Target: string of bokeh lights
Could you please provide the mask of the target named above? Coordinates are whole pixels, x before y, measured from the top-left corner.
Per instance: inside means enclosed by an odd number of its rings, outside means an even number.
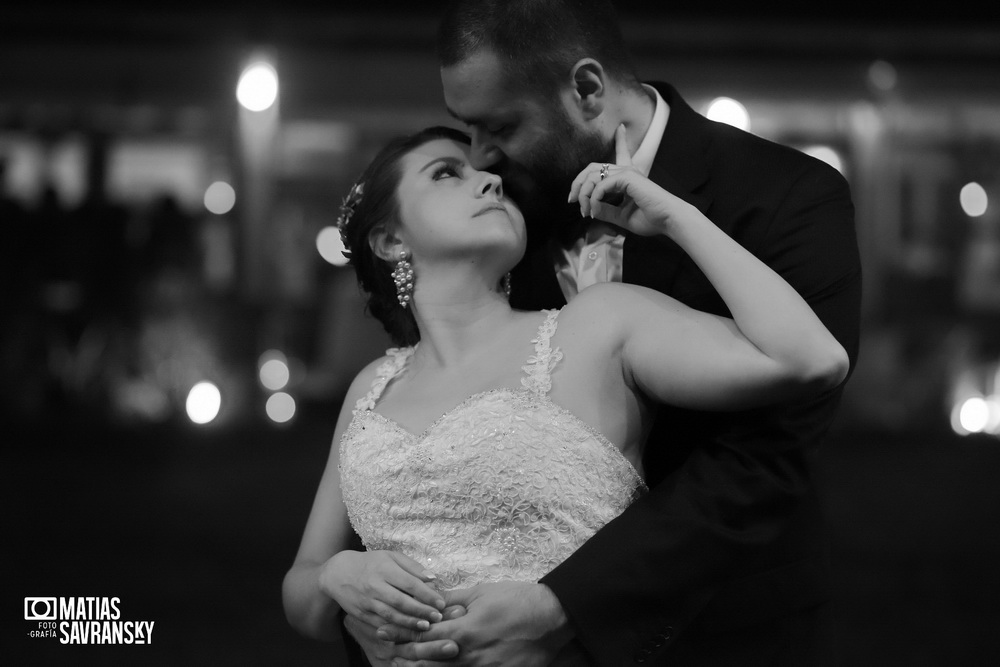
[[[286,424],[292,420],[296,411],[296,403],[292,395],[286,391],[291,381],[292,373],[288,358],[279,350],[266,350],[258,359],[258,380],[263,389],[268,393],[264,408],[266,416],[276,424]],[[271,108],[277,100],[279,88],[277,73],[273,65],[263,60],[256,60],[246,66],[238,79],[235,96],[240,105],[250,112],[263,112]],[[219,415],[223,402],[221,391],[213,382],[202,381],[195,384],[188,393],[185,407],[188,418],[194,423],[200,425],[212,423]],[[221,216],[229,213],[236,206],[237,194],[232,184],[219,180],[210,184],[205,191],[203,201],[206,210],[212,214]]]
[[[276,424],[288,423],[295,415],[296,405],[293,396],[286,391],[290,381],[291,369],[287,357],[279,350],[267,350],[258,359],[258,381],[268,393],[265,405],[266,415]],[[955,400],[950,418],[953,430],[958,434],[989,433],[1000,436],[1000,397],[995,393],[968,392]],[[270,63],[259,60],[249,64],[243,71],[237,83],[236,97],[241,106],[252,112],[266,111],[276,103],[279,91],[278,74]],[[202,381],[191,388],[187,403],[188,416],[194,423],[210,423],[218,414],[222,399],[217,387]],[[707,118],[752,132],[752,116],[745,105],[732,97],[716,97],[702,111]],[[331,224],[321,228],[315,238],[315,247],[322,260],[333,266],[341,267],[347,264],[339,230]],[[204,205],[209,212],[216,215],[226,215],[236,206],[237,196],[232,184],[224,181],[214,181],[204,192]],[[986,189],[979,182],[971,181],[959,188],[958,197],[962,211],[970,218],[982,217],[990,207]],[[867,71],[868,83],[874,91],[884,94],[892,93],[898,82],[897,72],[891,64],[881,60],[873,62]],[[836,149],[827,145],[816,144],[799,149],[829,164],[843,174],[845,167],[843,158]],[[998,379],[994,384],[993,391],[1000,383]]]

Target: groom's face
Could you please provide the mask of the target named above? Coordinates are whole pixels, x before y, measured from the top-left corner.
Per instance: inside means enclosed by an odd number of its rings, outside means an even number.
[[[440,70],[447,111],[467,126],[472,139],[471,162],[476,169],[493,171],[503,177],[505,191],[523,208],[528,219],[541,219],[566,210],[566,200],[572,180],[590,162],[607,161],[612,152],[610,143],[589,127],[573,119],[564,101],[562,92],[555,90],[545,99],[504,75],[500,63],[490,51],[481,51],[462,62]]]

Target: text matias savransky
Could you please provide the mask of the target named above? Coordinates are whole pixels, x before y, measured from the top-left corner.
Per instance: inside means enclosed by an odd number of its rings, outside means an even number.
[[[28,632],[31,637],[58,637],[61,644],[151,644],[154,621],[121,620],[120,597],[53,597],[48,598],[25,598],[25,620],[38,621],[38,629]]]

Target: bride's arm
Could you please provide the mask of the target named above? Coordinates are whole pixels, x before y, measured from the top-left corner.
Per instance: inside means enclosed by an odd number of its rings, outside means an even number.
[[[663,189],[630,167],[627,152],[616,166],[591,165],[577,178],[570,196],[580,199],[584,212],[644,235],[663,234],[681,246],[709,279],[732,313],[732,320],[700,312],[658,292],[640,287],[613,285],[589,294],[594,287],[581,293],[588,301],[605,300],[601,306],[617,324],[624,367],[637,386],[650,396],[679,406],[706,409],[742,409],[820,392],[841,383],[848,371],[848,355],[799,294],[781,277],[708,220],[698,209]],[[626,195],[620,208],[601,203],[602,196],[615,193]]]
[[[341,607],[348,613],[377,626],[389,621],[403,626],[425,629],[429,621],[441,619],[433,605],[444,600],[425,583],[430,580],[420,565],[403,555],[391,552],[360,552],[348,550],[352,533],[340,486],[339,457],[340,441],[351,420],[354,404],[370,387],[376,364],[372,364],[358,375],[348,391],[335,430],[330,453],[294,563],[284,578],[282,590],[285,613],[289,623],[304,635],[324,641],[335,641],[342,636],[337,617]]]
[[[653,400],[685,408],[704,410],[741,410],[793,399],[810,397],[839,384],[846,377],[848,358],[834,339],[832,344],[807,326],[799,326],[795,316],[784,316],[787,331],[780,320],[744,323],[749,335],[733,320],[695,310],[666,295],[641,286],[618,284],[599,284],[585,289],[567,308],[579,309],[585,320],[604,320],[606,340],[602,345],[619,353],[625,382]]]
[[[352,415],[346,400],[336,427],[330,452],[294,563],[284,578],[282,589],[284,610],[289,623],[303,635],[331,642],[340,638],[337,617],[340,607],[332,597],[323,592],[320,581],[324,564],[335,555],[348,547],[351,535],[350,525],[340,489],[339,476],[339,441]]]

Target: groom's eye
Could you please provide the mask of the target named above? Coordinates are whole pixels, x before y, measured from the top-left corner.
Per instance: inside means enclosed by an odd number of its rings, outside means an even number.
[[[510,133],[510,131],[513,126],[508,123],[486,128],[489,133],[494,136],[504,136]]]

